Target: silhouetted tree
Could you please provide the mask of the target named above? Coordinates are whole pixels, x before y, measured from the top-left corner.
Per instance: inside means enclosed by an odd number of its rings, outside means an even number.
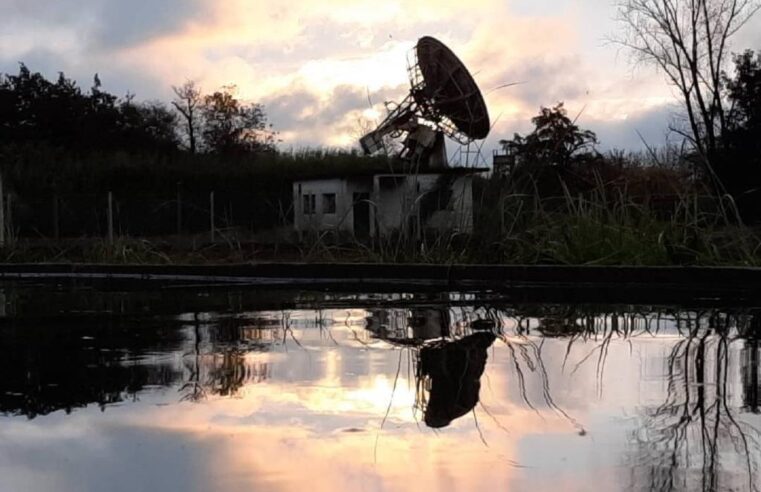
[[[259,104],[245,104],[234,96],[235,86],[225,86],[220,90],[204,97],[203,112],[204,121],[203,126],[204,145],[207,151],[222,154],[236,154],[274,150],[275,134],[267,123],[267,118],[263,106]]]
[[[534,131],[525,137],[515,133],[513,140],[502,140],[500,143],[509,154],[515,156],[518,161],[539,165],[568,166],[582,155],[593,151],[597,141],[595,132],[580,129],[575,122],[568,117],[563,102],[552,108],[542,107],[539,115],[533,118],[532,122],[535,126]]]
[[[129,152],[170,151],[177,148],[174,115],[159,103],[134,103],[131,95],[120,101],[118,97],[103,90],[100,78],[96,73],[90,92],[84,92],[61,72],[56,82],[51,82],[39,73],[33,73],[22,63],[18,75],[5,75],[0,78],[0,142],[18,144],[30,143],[45,144],[76,152],[108,150],[124,150]]]
[[[727,57],[728,41],[759,9],[759,0],[695,0],[687,2],[676,0],[623,0],[618,5],[618,18],[625,28],[621,37],[613,38],[615,42],[631,50],[636,60],[654,64],[665,74],[668,80],[678,91],[684,105],[688,126],[687,130],[677,127],[673,129],[691,141],[712,176],[716,167],[715,162],[720,151],[721,137],[728,124],[722,90],[722,72]]]
[[[204,101],[200,90],[194,81],[188,81],[180,87],[173,86],[173,90],[177,98],[172,103],[183,119],[183,131],[187,138],[189,151],[194,155],[197,150],[197,145],[196,140],[200,130],[201,122],[201,107]]]
[[[119,106],[120,116],[120,126],[123,145],[147,151],[169,151],[177,149],[179,145],[177,133],[177,116],[163,104],[158,101],[135,103],[130,96]]]
[[[730,76],[724,73],[724,82],[726,89],[726,97],[729,107],[727,114],[727,123],[723,136],[723,147],[717,171],[718,176],[735,198],[746,220],[757,220],[759,216],[759,205],[761,201],[761,129],[761,54],[756,55],[749,50],[734,57],[734,74]]]
[[[24,64],[20,64],[18,75],[4,75],[0,80],[0,140],[10,143],[33,142],[47,141],[56,144],[68,143],[71,147],[81,144],[78,136],[84,128],[86,116],[90,110],[87,99],[73,81],[67,79],[61,72],[56,83],[51,83],[38,73],[32,73]]]
[[[756,54],[751,50],[746,50],[745,52],[734,57],[735,72],[734,77],[730,77],[725,73],[724,77],[727,90],[727,95],[731,104],[729,114],[729,127],[734,130],[739,128],[752,129],[761,129],[761,53]]]
[[[85,121],[85,131],[83,136],[86,142],[94,144],[99,141],[107,147],[115,147],[115,143],[120,138],[119,131],[120,116],[117,105],[118,97],[109,93],[101,89],[101,82],[97,73],[93,78],[93,84],[90,90]]]

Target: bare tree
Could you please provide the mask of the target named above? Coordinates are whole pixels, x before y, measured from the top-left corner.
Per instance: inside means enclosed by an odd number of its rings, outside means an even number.
[[[177,98],[172,103],[176,109],[184,119],[184,130],[188,140],[188,146],[191,153],[195,154],[197,150],[196,137],[199,131],[201,123],[200,119],[201,115],[201,107],[203,103],[203,98],[200,90],[194,81],[187,81],[181,87],[173,86],[172,88]]]
[[[729,39],[760,9],[760,0],[621,0],[617,5],[618,20],[625,26],[624,34],[612,40],[631,50],[636,61],[655,64],[667,77],[669,81],[678,91],[684,105],[689,129],[673,128],[693,144],[712,173],[712,161],[720,145],[720,137],[727,124],[722,97],[722,72],[727,56]]]

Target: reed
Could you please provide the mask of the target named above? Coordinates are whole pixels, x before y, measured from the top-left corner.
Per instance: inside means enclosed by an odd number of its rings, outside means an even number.
[[[755,266],[759,264],[760,238],[755,230],[743,224],[732,200],[729,196],[716,197],[695,189],[657,198],[632,193],[625,187],[613,187],[599,178],[594,187],[584,193],[574,193],[562,182],[563,196],[542,197],[538,194],[505,194],[500,196],[498,208],[481,207],[474,239],[487,248],[472,248],[478,261],[521,264],[634,265],[671,265],[678,264]],[[500,258],[487,258],[491,254]]]

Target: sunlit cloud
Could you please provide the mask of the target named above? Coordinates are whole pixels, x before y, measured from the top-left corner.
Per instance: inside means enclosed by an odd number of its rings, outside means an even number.
[[[61,69],[86,84],[94,72],[99,72],[107,88],[117,93],[136,92],[139,98],[171,99],[171,86],[193,78],[207,91],[229,84],[237,85],[240,98],[267,104],[285,146],[320,145],[350,146],[356,142],[357,119],[378,120],[384,115],[384,101],[403,98],[407,87],[406,58],[420,36],[432,34],[451,46],[471,69],[485,94],[495,124],[490,145],[516,131],[526,131],[539,108],[564,101],[569,112],[580,115],[580,124],[646,120],[665,129],[666,123],[647,116],[662,114],[674,97],[660,75],[649,69],[632,71],[628,61],[602,40],[614,28],[612,6],[604,0],[579,1],[477,0],[469,2],[442,0],[376,2],[367,0],[294,1],[284,5],[250,0],[171,2],[159,5],[145,0],[125,4],[112,0],[87,0],[77,9],[73,0],[63,0],[52,9],[35,3],[10,0],[0,8],[6,24],[0,35],[0,71],[16,71],[16,62],[27,60],[41,65],[29,67],[53,75]],[[638,144],[635,128],[629,128],[621,144]],[[516,82],[521,84],[497,90],[502,85]]]

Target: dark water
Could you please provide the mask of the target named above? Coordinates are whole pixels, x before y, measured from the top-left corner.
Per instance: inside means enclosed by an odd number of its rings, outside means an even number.
[[[444,490],[758,490],[761,470],[761,382],[759,375],[761,311],[652,306],[519,305],[475,295],[333,295],[279,292],[194,292],[141,294],[81,292],[6,286],[0,298],[0,491],[271,490],[349,491]]]

